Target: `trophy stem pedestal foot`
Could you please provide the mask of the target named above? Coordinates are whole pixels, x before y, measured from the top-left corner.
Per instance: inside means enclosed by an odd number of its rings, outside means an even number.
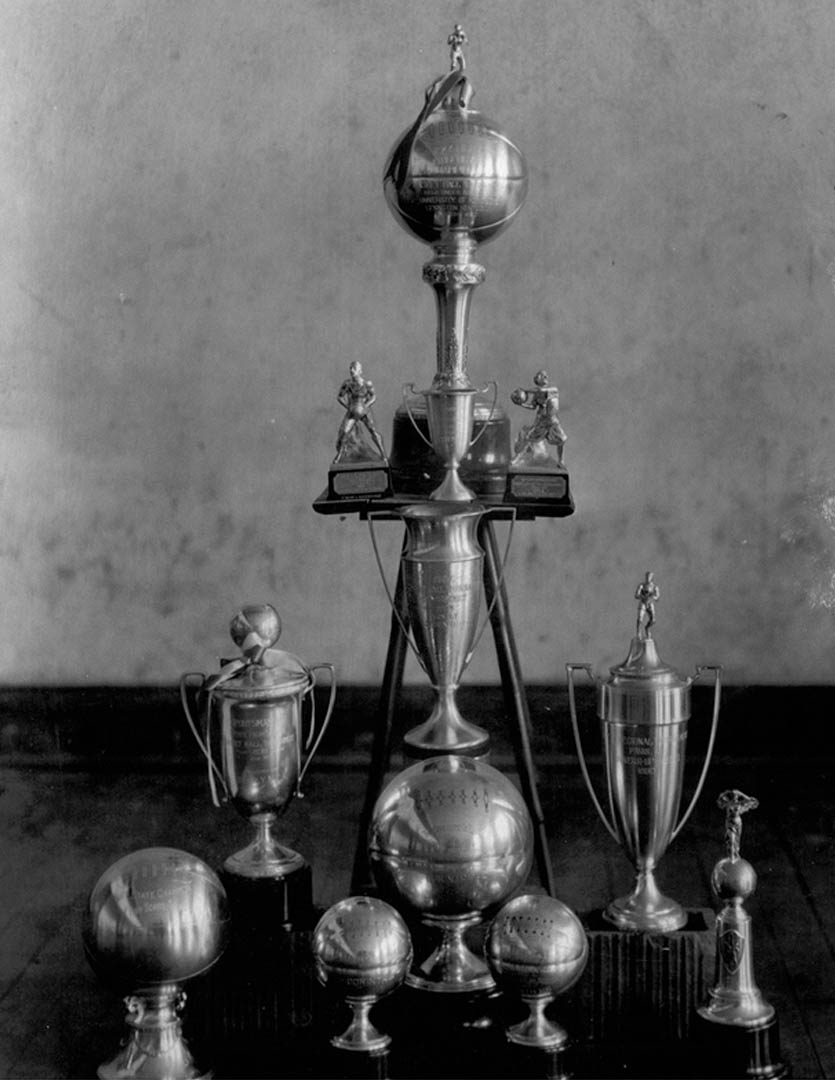
[[[391,1044],[390,1036],[379,1032],[370,1019],[370,1011],[377,998],[371,997],[354,998],[348,997],[346,1001],[353,1011],[353,1017],[351,1023],[344,1033],[333,1037],[330,1042],[336,1049],[375,1055],[383,1053]]]
[[[528,1018],[507,1028],[507,1037],[510,1042],[519,1045],[549,1051],[562,1049],[568,1041],[568,1034],[561,1026],[548,1019],[545,1015],[545,1010],[552,998],[550,994],[523,998],[530,1010]]]
[[[430,493],[431,501],[441,501],[458,503],[475,501],[476,497],[475,493],[461,481],[457,468],[446,468],[442,483]]]
[[[271,813],[253,815],[250,819],[257,828],[257,836],[247,847],[225,859],[223,867],[227,873],[249,879],[278,878],[287,876],[304,866],[305,861],[300,854],[282,845],[272,836],[271,828],[276,816]]]
[[[424,926],[441,929],[442,941],[426,960],[415,966],[406,977],[406,985],[436,993],[470,993],[494,988],[495,983],[485,961],[474,953],[463,939],[466,930],[480,923],[481,918],[478,913],[459,916],[423,916]]]
[[[674,900],[663,895],[657,887],[653,870],[648,868],[639,870],[634,890],[629,895],[616,899],[605,909],[604,918],[619,929],[648,932],[667,933],[680,929],[686,925],[688,918],[686,911]]]
[[[128,1040],[113,1059],[99,1066],[96,1074],[103,1080],[193,1080],[206,1075],[196,1067],[183,1036],[178,1013],[185,996],[175,984],[166,984],[152,989],[139,991],[125,999],[128,1010],[127,1023],[134,1030]]]
[[[437,699],[435,706],[428,720],[407,732],[404,738],[404,748],[409,757],[424,758],[445,754],[462,754],[472,757],[482,756],[488,751],[490,743],[489,734],[481,728],[466,721],[460,712],[455,701],[457,685],[436,687]]]

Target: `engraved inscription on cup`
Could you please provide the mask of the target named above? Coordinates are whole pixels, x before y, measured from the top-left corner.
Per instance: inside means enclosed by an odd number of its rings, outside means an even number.
[[[298,694],[281,699],[264,702],[238,702],[228,699],[222,702],[221,718],[221,758],[224,775],[234,804],[243,816],[283,809],[292,797],[298,780],[300,759],[299,750],[300,701]]]
[[[678,817],[682,788],[687,732],[686,721],[661,725],[604,723],[608,772],[612,789],[613,817],[621,842],[637,865],[654,864],[666,850]]]

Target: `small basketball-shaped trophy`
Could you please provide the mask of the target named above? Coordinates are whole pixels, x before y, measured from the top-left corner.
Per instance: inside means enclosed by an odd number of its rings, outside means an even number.
[[[528,894],[515,897],[502,907],[489,927],[485,951],[487,961],[499,988],[507,994],[519,996],[529,1008],[529,1016],[508,1028],[507,1037],[511,1042],[537,1049],[550,1051],[563,1049],[568,1041],[567,1031],[545,1015],[545,1009],[553,998],[568,991],[582,975],[588,958],[588,943],[582,924],[573,911],[562,902],[547,895]]]
[[[390,1043],[390,1036],[380,1033],[368,1017],[374,1003],[397,988],[403,981],[412,960],[411,938],[405,922],[395,909],[380,899],[357,895],[340,901],[325,912],[314,930],[313,947],[317,977],[322,984],[342,995],[353,1011],[352,1021],[343,1033],[332,1038],[331,1042],[337,1049],[377,1054],[386,1050]]]

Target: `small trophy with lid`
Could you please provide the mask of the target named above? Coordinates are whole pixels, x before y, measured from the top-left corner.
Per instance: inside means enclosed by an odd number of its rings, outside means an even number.
[[[186,718],[207,763],[208,782],[215,807],[229,799],[241,815],[252,822],[256,833],[251,843],[225,860],[224,874],[239,881],[289,882],[293,876],[305,872],[309,882],[309,869],[303,856],[280,843],[273,834],[274,823],[296,796],[301,796],[301,783],[332,716],[336,687],[332,663],[306,664],[295,655],[275,647],[281,632],[281,620],[271,604],[246,605],[232,619],[229,631],[242,653],[238,658],[222,661],[219,672],[209,676],[197,673],[184,674],[181,680],[181,696]],[[313,692],[319,670],[330,672],[330,696],[325,716],[317,729]],[[188,693],[195,680],[202,721],[199,727],[192,714]],[[309,732],[303,736],[303,706],[309,701]]]
[[[652,572],[648,572],[634,593],[638,604],[636,628],[625,661],[611,669],[609,678],[598,682],[598,716],[601,722],[608,795],[613,820],[609,820],[593,788],[586,765],[575,705],[574,673],[581,669],[594,678],[590,664],[567,664],[570,710],[581,769],[596,810],[611,836],[624,847],[635,867],[636,879],[632,893],[609,903],[604,916],[619,929],[664,932],[680,929],[687,923],[687,914],[678,902],[661,894],[655,879],[656,866],[689,817],[701,793],[710,762],[718,720],[721,685],[719,665],[698,665],[695,676],[682,676],[661,660],[652,634],[659,591]],[[714,672],[714,706],[710,735],[702,769],[692,801],[679,819],[690,705],[691,683],[705,670]]]

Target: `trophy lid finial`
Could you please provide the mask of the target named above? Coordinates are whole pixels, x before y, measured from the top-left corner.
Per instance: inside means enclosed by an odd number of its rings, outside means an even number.
[[[282,627],[281,620],[275,608],[268,603],[246,604],[232,619],[230,625],[230,636],[245,656],[254,662],[260,662],[265,651],[275,645],[280,636]]]
[[[646,571],[644,580],[637,587],[635,593],[635,599],[639,601],[638,608],[636,630],[636,637],[642,641],[649,640],[652,636],[651,629],[655,621],[655,604],[660,597],[660,591],[654,580],[654,575],[652,571]]]
[[[748,796],[736,789],[723,791],[718,798],[717,806],[725,811],[725,841],[728,858],[734,862],[740,858],[740,843],[742,828],[742,814],[758,807],[759,803],[756,798]]]
[[[460,24],[456,24],[453,31],[446,40],[450,47],[450,71],[461,71],[465,70],[466,64],[462,49],[463,45],[468,44],[468,39]]]

